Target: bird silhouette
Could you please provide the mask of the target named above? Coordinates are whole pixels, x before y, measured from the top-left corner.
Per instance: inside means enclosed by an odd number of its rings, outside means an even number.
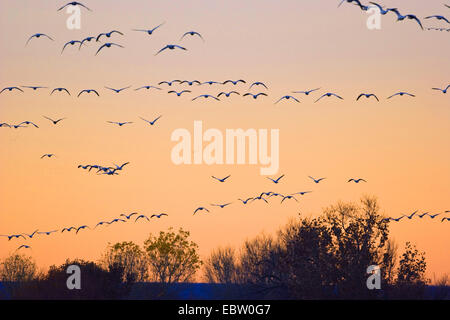
[[[65,92],[69,95],[71,95],[69,91],[65,88],[61,87],[53,89],[50,95],[52,95],[55,91],[60,92]]]
[[[199,98],[203,98],[202,97],[206,99],[207,98],[212,98],[218,101],[220,101],[220,99],[219,99],[214,96],[207,94],[202,94],[204,95],[200,95],[192,99],[192,101],[193,101]]]
[[[123,88],[117,89],[116,89],[109,87],[105,87],[105,88],[113,91],[117,93],[121,93],[120,92],[127,89],[131,87],[132,86],[128,86]]]
[[[389,219],[397,222],[399,222],[403,217],[404,219],[405,215],[400,216],[402,217],[396,218],[391,218]]]
[[[421,28],[423,31],[423,27],[421,22],[417,17],[416,15],[410,14],[404,15],[400,14],[400,12],[396,8],[390,10],[397,14],[397,21],[402,21],[406,19],[415,20]]]
[[[100,46],[95,55],[96,55],[104,48],[109,48],[113,46],[118,46],[116,47],[124,48],[123,46],[115,43],[105,43],[101,46]]]
[[[79,231],[82,230],[86,229],[90,229],[90,227],[86,225],[84,225],[79,227],[76,229],[76,233],[77,235]]]
[[[74,2],[70,2],[66,4],[57,10],[58,11],[60,11],[66,7],[70,5],[71,6],[80,6],[88,10],[89,11],[93,11],[87,7],[83,4],[79,2],[73,1]]]
[[[187,51],[187,49],[181,46],[173,44],[167,44],[167,45],[158,51],[155,55],[155,56],[162,52],[163,51],[167,49],[172,50],[176,49],[177,48],[182,50]]]
[[[333,96],[338,98],[342,100],[344,99],[340,96],[334,93],[333,93],[328,92],[324,94],[318,98],[315,102],[317,102],[323,98],[324,97],[329,97]]]
[[[156,122],[156,121],[160,119],[162,116],[161,114],[160,116],[159,116],[152,121],[147,120],[141,117],[140,118],[144,121],[151,125],[152,127]]]
[[[66,118],[62,118],[55,120],[49,117],[45,116],[42,116],[52,122],[55,126],[56,125],[63,120],[67,119]]]
[[[280,176],[276,179],[273,179],[269,177],[266,178],[270,180],[274,183],[277,184],[278,184],[281,178],[283,178],[285,175],[284,174]]]
[[[133,212],[133,213],[128,214],[130,215],[123,214],[119,215],[125,217],[128,221],[133,215],[137,215],[138,214],[137,212]]]
[[[239,198],[238,200],[240,200],[244,205],[248,203],[250,201],[254,199],[255,198],[251,197],[249,198],[248,198],[244,200]]]
[[[431,15],[433,16],[428,16],[423,19],[429,19],[434,18],[438,20],[442,20],[450,24],[449,20],[444,17],[445,16],[439,15]]]
[[[140,87],[136,89],[135,90],[135,91],[143,89],[147,89],[148,90],[153,88],[159,90],[163,90],[160,88],[155,86],[147,85],[145,86]]]
[[[313,191],[302,191],[304,192],[299,192],[291,194],[292,195],[297,195],[295,194],[304,195],[308,193],[310,193]]]
[[[108,38],[109,38],[115,33],[116,33],[123,36],[123,33],[119,31],[115,30],[112,30],[112,31],[104,33],[100,33],[96,38],[97,43],[103,35],[104,36]]]
[[[383,9],[383,7],[377,3],[373,2],[370,2],[368,3],[372,4],[378,8],[381,15],[385,15],[389,12],[391,12],[391,11],[395,13],[394,10],[397,8],[391,8]]]
[[[79,50],[81,49],[82,45],[86,42],[91,42],[91,41],[96,39],[96,37],[90,36],[88,37],[87,37],[80,41]]]
[[[263,82],[257,81],[258,82],[254,82],[250,85],[249,90],[254,86],[263,86],[264,88],[268,90],[268,88]]]
[[[99,222],[98,222],[94,228],[95,229],[99,226],[106,225],[110,225],[110,222],[105,221],[101,221]]]
[[[181,84],[185,84],[185,83],[189,85],[190,86],[192,86],[195,82],[197,85],[201,85],[200,81],[196,80],[191,81],[185,80],[180,83]]]
[[[435,217],[440,215],[442,213],[438,213],[436,214],[432,214],[434,215],[428,214],[428,216],[432,219],[436,218]]]
[[[246,93],[242,96],[246,97],[244,96],[252,96],[254,100],[255,99],[256,99],[260,96],[267,96],[267,94],[261,92],[261,93],[254,94],[248,93]]]
[[[9,241],[14,238],[18,239],[18,238],[22,237],[25,241],[26,240],[25,236],[21,234],[13,234],[11,235],[0,235],[1,236],[6,237],[8,238],[8,242]]]
[[[417,210],[415,211],[411,214],[408,216],[409,215],[405,215],[405,217],[411,220],[414,215],[417,215],[415,214],[419,211]]]
[[[20,86],[23,88],[27,88],[31,89],[35,91],[38,89],[48,88],[49,87],[37,86]]]
[[[445,89],[437,88],[431,88],[434,90],[438,90],[442,92],[444,94],[446,94],[448,89],[450,88],[450,83]]]
[[[311,176],[307,176],[314,181],[314,183],[318,184],[319,182],[327,178],[322,178],[316,179]]]
[[[224,85],[226,85],[228,83],[233,83],[231,84],[236,85],[240,82],[244,84],[246,84],[246,81],[241,79],[237,80],[227,80],[222,83]]]
[[[181,36],[180,41],[186,36],[188,35],[193,36],[198,36],[204,43],[204,39],[201,34],[195,31],[189,31],[185,33]]]
[[[401,96],[406,95],[411,97],[415,97],[415,95],[413,94],[411,94],[407,92],[398,92],[388,97],[387,99],[389,99],[393,97],[399,95],[397,96]]]
[[[356,179],[352,178],[348,180],[348,182],[352,182],[352,181],[356,183],[358,183],[362,181],[363,182],[367,182],[367,181],[361,178]]]
[[[362,97],[364,96],[366,98],[374,97],[377,101],[379,101],[378,97],[374,94],[370,93],[369,94],[365,93],[362,93],[357,97],[356,101],[357,101]]]
[[[81,97],[79,96],[83,93],[94,93],[98,96],[99,96],[98,92],[96,90],[92,89],[85,89],[81,91],[80,91],[78,95],[77,96],[77,97]]]
[[[37,39],[41,37],[45,37],[53,41],[54,41],[53,38],[52,38],[46,34],[42,33],[36,33],[29,37],[29,38],[26,43],[27,46],[28,44],[33,38],[37,38]]]
[[[120,127],[121,127],[127,124],[131,124],[134,122],[121,122],[107,121],[107,123],[115,124],[119,126]]]
[[[139,219],[146,219],[147,221],[151,221],[150,220],[147,216],[143,215],[139,215],[135,220],[136,223]]]
[[[53,231],[38,232],[38,234],[44,234],[48,236],[49,235],[53,233],[58,232],[58,230],[51,230]]]
[[[171,81],[162,81],[158,83],[158,85],[167,84],[168,86],[172,86],[173,83],[180,83],[183,81],[179,80],[173,80]]]
[[[207,208],[203,207],[199,207],[196,209],[195,210],[193,214],[194,215],[199,211],[203,211],[210,212]]]
[[[127,162],[123,163],[123,164],[119,166],[119,165],[115,164],[113,165],[117,168],[114,169],[120,171],[123,170],[124,166],[128,165],[130,162]]]
[[[0,94],[4,92],[4,91],[8,91],[11,92],[13,90],[17,90],[23,93],[23,90],[18,87],[13,86],[15,87],[7,87],[3,88],[0,92]]]
[[[308,95],[313,92],[318,90],[321,88],[318,88],[309,90],[301,91],[294,91],[291,93],[303,94]]]
[[[41,159],[46,158],[44,157],[50,158],[56,156],[53,154],[45,154],[41,156]]]
[[[81,41],[77,40],[72,40],[64,44],[63,49],[62,47],[61,54],[62,54],[67,46],[70,45],[72,46],[76,44],[77,43],[79,43],[81,47]]]
[[[286,195],[286,197],[285,195],[281,201],[282,204],[284,201],[284,200],[289,199],[293,199],[297,202],[299,201],[292,195]]]
[[[146,33],[149,35],[152,35],[154,31],[163,25],[164,25],[165,22],[162,23],[155,27],[151,29],[133,29],[133,31],[145,32]]]
[[[178,97],[182,95],[184,93],[191,93],[191,91],[189,90],[183,90],[179,92],[175,91],[176,90],[172,90],[167,92],[169,93],[167,94],[174,93],[178,96]]]
[[[161,213],[159,214],[155,214],[151,215],[151,217],[149,218],[151,218],[155,217],[159,219],[160,218],[163,216],[167,216],[169,215],[165,213]]]
[[[450,221],[450,217],[443,217],[441,220],[441,222],[444,222],[445,220]]]
[[[230,97],[230,95],[234,93],[234,94],[241,95],[237,92],[235,91],[232,91],[228,92],[221,92],[217,95],[218,99],[221,95],[225,95],[226,97]]]
[[[19,126],[23,124],[27,125],[31,125],[35,127],[35,128],[39,128],[39,126],[38,126],[34,123],[30,121],[24,121],[20,123],[19,122]]]
[[[214,176],[210,176],[220,182],[224,182],[232,175],[229,175],[223,178],[218,178]]]
[[[20,246],[15,250],[20,250],[22,248],[29,249],[32,247],[28,245],[22,245]]]
[[[232,203],[227,203],[223,204],[211,204],[211,206],[216,206],[222,208],[223,208],[231,204]]]
[[[206,81],[200,84],[202,85],[207,84],[211,85],[216,84],[222,84],[220,82],[214,81]]]
[[[297,102],[298,103],[300,103],[300,101],[294,97],[289,95],[286,95],[282,97],[273,104],[276,104],[282,100],[284,99],[289,100],[291,99]]]

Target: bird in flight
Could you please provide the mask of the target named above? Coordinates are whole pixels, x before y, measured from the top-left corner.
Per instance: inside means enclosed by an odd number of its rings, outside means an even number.
[[[313,191],[302,191],[304,192],[299,192],[291,194],[294,195],[299,194],[300,195],[304,195],[308,193],[311,193]]]
[[[444,222],[445,220],[450,221],[450,217],[443,217],[441,220],[441,222]]]
[[[417,17],[416,15],[410,14],[404,15],[400,14],[400,13],[397,8],[390,10],[397,14],[397,21],[402,21],[406,19],[414,20],[418,23],[422,30],[423,30],[423,27],[421,22]]]
[[[117,93],[121,93],[120,92],[127,89],[131,87],[132,86],[128,86],[123,88],[117,89],[116,89],[109,87],[105,87],[105,88],[113,91]]]
[[[207,98],[212,98],[218,101],[219,101],[221,100],[211,95],[207,94],[202,94],[204,95],[200,95],[192,99],[192,101],[193,101],[197,99],[202,97],[206,99]]]
[[[101,47],[97,50],[96,55],[104,48],[106,47],[107,48],[111,48],[109,47],[116,46],[121,48],[125,48],[123,46],[115,43],[105,43],[101,46],[99,46]]]
[[[22,235],[27,236],[31,239],[38,233],[38,230],[35,230],[33,233],[29,234],[24,233],[24,234]]]
[[[77,97],[78,97],[83,93],[94,93],[98,96],[99,96],[98,92],[96,90],[92,89],[85,89],[81,91],[80,91]]]
[[[99,221],[101,222],[98,222],[94,228],[95,230],[98,226],[107,225],[105,224],[109,225],[112,223],[104,221]]]
[[[218,178],[214,176],[210,176],[220,182],[224,182],[232,175],[229,175],[223,178]]]
[[[64,231],[71,232],[72,230],[76,230],[76,228],[74,227],[67,227],[69,228],[66,227],[62,229],[61,232],[62,234]]]
[[[194,211],[193,215],[194,215],[199,211],[203,211],[203,210],[207,212],[210,212],[207,208],[203,207],[199,207]]]
[[[22,245],[20,246],[15,250],[20,250],[22,248],[29,249],[32,247],[28,245]]]
[[[437,216],[441,214],[442,213],[438,213],[436,214],[431,215],[429,213],[428,216],[432,219],[433,219]]]
[[[120,127],[121,127],[127,124],[131,124],[134,122],[121,122],[107,121],[107,123],[115,124],[119,126]]]
[[[211,204],[211,206],[217,206],[221,208],[223,208],[231,204],[232,203],[227,203],[223,204]]]
[[[133,215],[137,215],[139,213],[136,212],[134,212],[128,215],[124,214],[119,215],[125,217],[128,221]]]
[[[246,97],[244,96],[251,96],[255,99],[259,98],[257,97],[261,95],[263,96],[267,96],[267,94],[261,92],[261,93],[254,94],[248,93],[246,93],[242,96]]]
[[[319,90],[321,88],[318,88],[309,90],[301,91],[294,91],[291,93],[295,93],[308,95],[312,92]]]
[[[87,37],[82,40],[81,40],[80,44],[79,49],[80,50],[82,46],[85,42],[90,42],[95,39],[96,39],[96,37],[90,36],[88,37]]]
[[[294,97],[289,95],[285,95],[275,102],[275,104],[276,104],[282,100],[284,99],[289,100],[291,99],[297,102],[298,103],[300,103],[300,101]]]
[[[323,98],[324,97],[328,97],[333,96],[338,98],[342,100],[344,99],[338,95],[337,94],[328,92],[329,93],[326,93],[319,97],[315,102],[317,102]]]
[[[31,39],[36,38],[45,37],[53,41],[55,41],[51,37],[43,33],[36,33],[29,37],[29,38],[26,43],[26,45],[28,44]]]
[[[53,89],[50,95],[52,95],[55,91],[60,92],[67,92],[68,95],[71,95],[69,91],[65,88],[60,87],[58,88]]]
[[[251,197],[249,198],[248,198],[245,200],[239,198],[238,200],[240,200],[244,205],[248,203],[249,201],[254,199],[255,198]]]
[[[9,241],[14,238],[15,238],[19,239],[17,238],[21,237],[26,240],[25,236],[24,236],[21,234],[15,234],[11,235],[0,235],[1,236],[3,236],[8,238],[8,242]]]
[[[48,236],[49,235],[52,233],[54,233],[58,231],[59,230],[51,230],[53,231],[39,232],[37,233],[40,234],[44,234]]]
[[[159,90],[163,90],[160,88],[155,86],[147,85],[145,86],[140,87],[134,90],[136,91],[142,89],[146,89],[148,90],[152,88]]]
[[[429,19],[434,18],[438,20],[442,20],[450,24],[449,20],[443,16],[441,15],[431,15],[433,16],[428,16],[423,19]]]
[[[276,179],[271,179],[273,178],[267,177],[267,178],[273,182],[273,183],[278,184],[281,178],[283,178],[285,175],[284,174],[282,175]]]
[[[407,95],[411,97],[415,97],[415,95],[405,92],[398,92],[388,97],[387,99],[389,99],[393,97],[398,95],[400,96]]]
[[[185,33],[181,36],[180,41],[186,36],[188,35],[193,36],[197,36],[201,38],[204,43],[204,39],[201,34],[195,31],[189,31]]]
[[[352,182],[352,181],[356,183],[358,183],[362,181],[364,182],[368,182],[367,181],[361,178],[356,179],[352,178],[348,180],[348,182]]]
[[[155,217],[159,219],[160,218],[163,216],[169,216],[167,214],[163,213],[159,214],[155,214],[151,215],[151,217],[149,218],[151,218]]]
[[[22,88],[26,88],[33,89],[35,91],[38,89],[47,88],[49,87],[37,86],[21,86]]]
[[[168,86],[172,86],[173,83],[181,83],[181,80],[174,80],[170,81],[162,81],[158,83],[158,85],[167,84]]]
[[[161,114],[160,116],[159,116],[155,119],[152,121],[147,120],[141,117],[140,118],[144,121],[148,123],[152,126],[156,123],[156,121],[160,119],[162,116]]]
[[[66,43],[65,44],[62,49],[61,54],[63,53],[65,49],[68,45],[72,45],[72,46],[76,44],[76,43],[80,43],[80,47],[81,45],[81,41],[77,40],[72,40]]]
[[[233,83],[231,84],[236,85],[240,82],[244,83],[245,85],[246,83],[247,82],[241,79],[235,81],[231,80],[227,80],[222,83],[224,85],[226,85],[228,83]]]
[[[139,219],[147,219],[145,220],[150,221],[148,217],[144,215],[139,215],[135,220],[136,223]]]
[[[399,222],[403,217],[404,219],[405,215],[400,216],[402,217],[396,218],[391,218],[389,219],[397,222]]]
[[[86,225],[84,225],[79,227],[76,229],[76,233],[77,235],[79,231],[85,229],[90,229],[90,227]]]
[[[201,85],[206,84],[212,85],[215,84],[222,84],[220,82],[214,81],[206,81],[202,83],[201,84]]]
[[[12,86],[14,87],[7,87],[3,88],[0,92],[0,94],[7,90],[10,92],[13,90],[18,90],[22,92],[23,94],[23,90],[18,87]]]
[[[425,212],[421,214],[418,214],[419,219],[420,218],[423,218],[424,216],[429,214],[429,212]]]
[[[313,180],[315,184],[316,183],[317,184],[321,181],[327,178],[322,178],[316,179],[311,176],[308,177]]]
[[[446,94],[448,89],[450,88],[450,83],[445,89],[437,88],[432,88],[432,90],[438,90],[442,92],[444,94]]]
[[[23,124],[27,125],[31,125],[30,124],[34,126],[35,128],[39,128],[36,124],[30,121],[24,121],[20,123],[19,126]]]
[[[383,7],[377,3],[373,2],[369,2],[369,3],[374,5],[378,8],[381,15],[385,15],[389,12],[392,11],[393,13],[396,8],[391,8],[383,9]]]
[[[49,117],[45,116],[42,116],[52,122],[55,126],[56,125],[61,121],[67,118],[62,118],[55,120]]]
[[[405,217],[411,220],[414,215],[419,211],[417,210],[415,211],[411,214],[408,216],[409,215],[405,215]]]
[[[364,96],[366,98],[370,98],[372,96],[378,101],[379,101],[378,97],[374,94],[370,93],[369,94],[365,93],[361,93],[357,98],[356,101],[357,101],[362,97]]]
[[[222,95],[225,95],[226,97],[230,97],[230,95],[234,93],[234,94],[241,95],[237,92],[235,91],[232,91],[228,92],[221,92],[216,96],[219,97]]]
[[[146,33],[149,35],[152,35],[155,30],[162,26],[165,22],[164,22],[159,25],[151,29],[133,29],[133,31],[145,32]]]
[[[191,91],[189,90],[183,90],[179,92],[175,91],[176,90],[172,90],[168,92],[168,94],[173,93],[175,93],[178,97],[182,95],[184,93],[191,93]]]
[[[120,222],[124,222],[125,224],[126,221],[122,219],[116,218],[114,219],[110,222],[108,223],[111,224]]]
[[[70,5],[71,6],[80,6],[88,10],[89,11],[93,11],[81,3],[79,2],[73,1],[75,2],[70,2],[58,9],[57,11],[60,11],[66,7]]]
[[[155,55],[155,56],[157,55],[163,51],[167,49],[172,50],[176,49],[176,48],[187,51],[187,49],[181,46],[172,44],[167,44],[167,45],[158,51]]]
[[[120,165],[114,164],[115,168],[116,166],[115,170],[121,171],[124,167],[124,166],[129,164],[131,162],[127,162],[123,163],[123,164],[119,166]]]
[[[195,83],[199,85],[201,85],[200,81],[196,80],[190,81],[185,80],[183,81],[179,84],[183,84],[185,83],[189,85],[190,86],[191,86]]]
[[[262,86],[267,89],[269,88],[262,82],[256,81],[258,82],[254,82],[250,85],[249,90],[254,86]]]
[[[104,33],[100,33],[96,38],[97,43],[98,42],[102,36],[107,36],[105,37],[109,38],[113,35],[112,34],[116,33],[123,36],[123,33],[119,31],[115,30],[112,30],[112,31]]]
[[[292,195],[287,195],[286,197],[285,195],[281,201],[282,204],[284,200],[289,199],[293,199],[297,202],[299,201]]]
[[[44,157],[50,158],[56,156],[53,154],[45,154],[41,156],[41,159],[46,158]]]

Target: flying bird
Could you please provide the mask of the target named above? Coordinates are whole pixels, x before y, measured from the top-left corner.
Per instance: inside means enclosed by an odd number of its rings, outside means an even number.
[[[23,124],[27,125],[31,125],[30,124],[34,126],[35,128],[39,128],[39,126],[38,126],[34,123],[30,121],[24,121],[20,123],[19,122],[19,126]]]
[[[324,97],[328,97],[333,96],[338,98],[342,100],[344,99],[338,95],[337,94],[328,92],[329,93],[326,93],[319,97],[315,102],[317,102],[323,98]]]
[[[45,154],[41,156],[41,159],[46,158],[44,157],[50,158],[56,156],[53,154]]]
[[[69,95],[71,95],[69,91],[65,88],[60,87],[58,88],[53,89],[50,95],[52,95],[55,91],[60,92],[65,92]]]
[[[145,32],[146,33],[149,35],[152,35],[154,31],[160,27],[164,24],[164,22],[159,25],[151,29],[133,29],[133,31]]]
[[[116,33],[123,36],[123,33],[119,31],[115,30],[112,30],[112,31],[104,33],[100,33],[96,38],[97,43],[98,42],[102,36],[107,36],[105,37],[109,38],[113,35],[112,34]]]
[[[397,17],[397,21],[402,21],[406,19],[414,20],[418,23],[422,30],[423,30],[423,27],[421,21],[416,17],[418,16],[411,14],[403,15],[397,10],[399,9],[392,9],[393,12],[396,13]]]
[[[199,211],[203,211],[203,210],[207,212],[210,212],[207,208],[203,207],[199,207],[194,211],[193,215],[194,215]]]
[[[442,92],[444,94],[446,94],[448,89],[450,88],[450,83],[445,89],[437,88],[431,88],[434,90],[438,90]]]
[[[411,97],[415,97],[415,95],[405,92],[398,92],[388,97],[387,99],[389,99],[393,97],[398,95],[400,96],[407,95]]]
[[[212,85],[215,84],[222,84],[220,82],[214,81],[206,81],[202,83],[201,84],[201,85],[206,84]]]
[[[107,224],[108,225],[112,223],[104,221],[99,221],[101,222],[98,222],[94,228],[95,229],[99,226],[101,226]]]
[[[441,214],[442,213],[438,213],[436,214],[431,215],[429,213],[428,216],[432,219],[433,219],[437,216]]]
[[[244,83],[245,85],[246,83],[247,82],[241,79],[238,80],[234,80],[236,81],[231,80],[227,80],[222,83],[224,85],[226,85],[228,83],[233,83],[231,84],[236,85],[240,82]]]
[[[283,178],[285,175],[284,174],[282,175],[276,179],[273,179],[269,177],[266,178],[270,180],[274,183],[277,184],[278,184],[281,178]]]
[[[162,81],[158,83],[158,85],[167,84],[168,86],[172,86],[172,84],[177,82],[179,83],[183,82],[180,80],[174,80],[170,81]]]
[[[152,126],[156,123],[156,121],[160,119],[162,116],[161,114],[160,116],[159,116],[155,119],[152,121],[147,120],[141,117],[140,118],[144,121],[148,123]]]
[[[15,250],[20,250],[22,248],[29,249],[32,247],[27,245],[26,245],[22,245],[20,246]]]
[[[64,231],[71,232],[72,230],[76,230],[76,228],[74,227],[67,227],[69,228],[66,227],[62,229],[61,232],[62,234]]]
[[[434,18],[438,20],[442,20],[450,24],[449,20],[443,16],[441,15],[431,15],[433,16],[428,16],[423,19],[429,19]]]
[[[262,82],[256,81],[258,82],[254,82],[250,85],[249,90],[254,86],[262,86],[267,89],[269,88]]]
[[[231,204],[232,203],[227,203],[223,204],[211,204],[211,206],[217,206],[221,208],[223,208]]]
[[[206,99],[207,98],[212,98],[218,101],[220,101],[220,99],[219,99],[214,96],[207,94],[202,94],[204,95],[200,95],[192,99],[193,102],[195,100],[202,97]]]
[[[128,221],[133,215],[137,215],[138,214],[137,212],[133,212],[133,213],[128,214],[130,215],[123,214],[119,215],[125,217]]]
[[[195,83],[199,85],[201,85],[200,81],[196,80],[190,81],[185,80],[183,81],[179,84],[183,84],[185,83],[189,85],[190,86],[191,86]]]
[[[91,41],[96,39],[96,37],[90,36],[88,37],[87,37],[82,40],[81,40],[80,44],[79,49],[80,50],[82,46],[85,42],[91,42]]]
[[[81,91],[80,91],[77,97],[81,97],[79,96],[83,93],[94,93],[98,96],[99,96],[98,92],[96,90],[92,89],[85,89]]]
[[[441,220],[441,222],[444,222],[445,220],[450,221],[450,217],[443,217]]]
[[[175,91],[176,90],[172,90],[168,92],[168,94],[173,93],[175,93],[178,97],[182,95],[184,93],[191,93],[191,91],[189,90],[183,90],[179,92]]]
[[[55,120],[49,117],[45,116],[42,116],[52,122],[55,126],[56,125],[63,120],[67,119],[66,118],[62,118]]]
[[[140,219],[147,219],[145,220],[150,221],[148,217],[144,215],[140,215],[136,218],[135,222],[136,222]]]
[[[36,33],[29,37],[29,38],[26,43],[26,45],[28,44],[31,39],[36,38],[45,37],[53,41],[55,41],[51,37],[43,33]]]
[[[414,215],[419,211],[417,210],[415,211],[411,214],[408,216],[409,215],[405,215],[405,217],[411,220]]]
[[[263,93],[252,94],[250,93],[246,93],[242,96],[246,97],[244,96],[251,96],[255,99],[259,98],[257,97],[261,95],[263,96],[267,96],[267,94]]]
[[[234,93],[234,94],[241,95],[237,92],[235,91],[232,91],[228,92],[221,92],[216,96],[219,97],[222,95],[225,95],[226,97],[230,97],[230,95]]]
[[[284,200],[289,199],[293,199],[297,202],[299,201],[292,195],[287,195],[286,197],[285,195],[281,201],[282,204]]]
[[[107,123],[115,124],[119,126],[120,127],[121,127],[127,124],[131,124],[134,122],[121,122],[107,121]]]
[[[27,236],[31,239],[38,233],[38,230],[35,230],[33,233],[29,234],[24,233],[24,234],[22,235]]]
[[[123,88],[117,89],[112,88],[108,87],[105,87],[105,88],[113,91],[117,93],[121,93],[120,92],[127,89],[131,87],[132,86],[128,86]]]
[[[254,199],[253,197],[249,198],[248,198],[245,200],[239,198],[238,200],[240,200],[244,205],[248,203],[250,201]]]
[[[291,93],[295,93],[308,95],[312,92],[319,90],[321,88],[318,88],[309,90],[301,91],[294,91]]]
[[[318,184],[319,182],[327,178],[322,178],[316,179],[311,176],[307,176],[314,181],[314,183]]]
[[[300,103],[300,101],[294,97],[289,95],[286,95],[282,97],[273,104],[276,104],[282,100],[284,99],[289,100],[291,99],[297,102],[298,103]]]
[[[70,5],[71,6],[80,6],[88,10],[89,11],[93,11],[81,3],[80,2],[72,1],[74,2],[70,2],[58,9],[57,11],[60,11],[66,7]]]
[[[155,56],[162,52],[163,51],[167,49],[172,50],[176,49],[174,48],[180,48],[178,49],[184,50],[186,51],[187,49],[181,46],[172,44],[169,44],[167,45],[158,51],[155,55]]]
[[[366,98],[374,97],[377,101],[379,101],[378,97],[374,94],[370,93],[369,94],[365,93],[362,93],[357,97],[356,101],[357,101],[362,97],[364,96]]]
[[[378,8],[381,15],[385,15],[389,12],[392,11],[393,13],[396,8],[391,8],[383,9],[383,7],[377,3],[373,2],[369,2],[369,3],[374,5]]]
[[[49,87],[37,86],[20,86],[23,88],[28,88],[33,90],[36,91],[38,89],[47,88]]]
[[[155,86],[147,85],[145,86],[140,87],[134,90],[136,91],[142,89],[146,89],[148,90],[152,88],[159,90],[163,90],[160,88]]]
[[[368,182],[367,181],[361,178],[356,179],[352,178],[348,180],[348,182],[352,182],[352,181],[356,183],[358,183],[362,181],[364,182]]]
[[[397,222],[399,222],[403,217],[404,219],[405,215],[400,216],[402,217],[396,218],[391,218],[389,219]]]
[[[58,230],[51,230],[53,231],[39,232],[37,233],[40,234],[44,234],[48,236],[49,235],[52,233],[58,232]]]
[[[77,235],[79,231],[87,228],[89,229],[91,228],[86,225],[84,225],[79,227],[76,229],[76,233]]]
[[[21,237],[26,240],[27,240],[24,235],[20,234],[15,234],[11,235],[0,235],[1,236],[7,237],[8,238],[8,242],[9,241],[14,238],[15,238],[19,239],[17,238]]]
[[[189,31],[185,33],[181,36],[180,41],[186,36],[188,35],[192,36],[196,36],[195,35],[201,38],[204,43],[204,39],[201,34],[195,31]]]
[[[160,218],[163,216],[169,216],[167,214],[163,213],[159,214],[155,214],[151,215],[151,217],[149,218],[151,218],[155,217],[159,219]]]
[[[232,175],[229,175],[223,178],[218,178],[214,176],[210,176],[220,182],[224,182]]]
[[[107,48],[111,48],[109,47],[116,46],[121,48],[125,48],[123,46],[115,43],[105,43],[97,50],[96,55],[101,51],[99,50],[101,50],[106,47]]]
[[[299,194],[300,195],[304,195],[308,193],[311,193],[313,191],[302,191],[304,192],[299,192],[291,194],[294,195]]]
[[[18,87],[14,87],[16,86],[12,87],[7,87],[3,88],[0,92],[0,94],[7,90],[10,92],[13,90],[18,90],[22,92],[23,94],[23,90]]]
[[[76,43],[80,43],[80,47],[81,45],[81,41],[77,40],[72,40],[64,44],[63,49],[62,47],[61,55],[65,49],[68,45],[72,45],[72,46],[76,44]]]

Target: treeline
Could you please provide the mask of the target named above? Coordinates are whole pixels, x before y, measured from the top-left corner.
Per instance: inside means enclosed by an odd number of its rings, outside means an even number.
[[[123,242],[109,245],[97,263],[81,260],[66,261],[62,266],[51,266],[47,272],[39,272],[35,263],[30,257],[13,254],[0,262],[0,279],[11,298],[20,299],[119,299],[128,297],[135,283],[151,282],[161,284],[152,288],[158,291],[146,296],[153,298],[167,298],[167,291],[171,284],[190,282],[197,280],[233,288],[230,298],[287,299],[422,299],[431,297],[425,294],[429,279],[425,278],[426,266],[425,254],[418,251],[414,245],[407,242],[403,253],[399,254],[397,246],[389,237],[389,223],[381,214],[376,198],[364,197],[359,204],[341,203],[328,207],[318,218],[299,217],[289,223],[273,236],[263,234],[245,242],[239,250],[229,247],[215,249],[202,263],[197,244],[189,240],[190,233],[184,230],[161,232],[157,235],[150,235],[142,247],[132,242]],[[81,267],[82,290],[68,290],[66,283],[69,276],[66,271],[69,265],[77,265]],[[381,290],[369,290],[366,283],[369,276],[366,269],[373,264],[380,268]],[[443,276],[431,298],[442,299],[448,298],[447,276]]]

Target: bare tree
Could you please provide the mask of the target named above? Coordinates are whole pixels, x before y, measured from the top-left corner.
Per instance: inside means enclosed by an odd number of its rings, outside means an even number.
[[[6,282],[24,282],[33,280],[37,275],[37,268],[35,263],[33,259],[24,255],[18,254],[12,254],[3,260],[0,264],[0,280]]]
[[[234,248],[229,247],[215,249],[206,261],[204,267],[204,276],[207,282],[212,283],[223,283],[228,284],[236,282],[236,258]]]

